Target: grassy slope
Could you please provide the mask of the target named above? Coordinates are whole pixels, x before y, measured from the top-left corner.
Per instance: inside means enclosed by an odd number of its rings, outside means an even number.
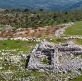
[[[33,49],[33,47],[38,43],[36,42],[26,41],[14,40],[16,41],[12,40],[7,40],[3,41],[0,41],[0,50],[9,50],[18,49],[18,53],[20,51],[24,51],[22,52],[27,53]]]
[[[82,40],[80,39],[76,39],[75,42],[76,43],[80,45],[82,45]]]
[[[11,76],[13,80],[15,77],[18,78],[24,78],[30,75],[30,77],[32,73],[32,75],[35,73],[31,72],[33,73],[26,71],[25,70],[25,64],[26,60],[25,59],[19,60],[21,61],[17,64],[12,63],[9,61],[5,61],[5,58],[9,58],[8,59],[10,58],[10,54],[14,55],[12,56],[16,55],[20,56],[20,54],[28,54],[30,51],[31,53],[31,51],[37,43],[37,42],[26,41],[14,40],[3,40],[5,41],[0,41],[0,58],[2,58],[4,59],[0,59],[0,67],[3,67],[3,69],[0,69],[0,75],[2,71],[3,72],[7,72],[9,69],[9,67],[12,72],[13,70],[13,74],[7,75],[8,74],[4,75],[6,77]],[[1,53],[2,54],[2,50],[17,50],[13,52],[14,51],[10,51],[10,53],[6,51],[3,52],[4,54],[6,52],[7,54],[3,57],[2,57]],[[5,81],[4,78],[3,79],[1,75],[0,77],[0,81],[3,80],[1,81]],[[22,69],[24,69],[24,71],[22,71],[20,67],[16,66],[18,65],[21,65]],[[11,66],[8,65],[9,63],[10,65]],[[8,80],[11,81],[12,81],[12,80]],[[19,80],[14,80],[17,81]],[[20,68],[20,72],[19,70]]]
[[[65,34],[68,35],[82,35],[82,22],[76,22],[75,24],[70,27],[66,29]],[[82,76],[80,76],[71,80],[69,81],[82,81]],[[78,39],[76,39],[75,42],[80,45],[82,45],[82,40]]]
[[[66,35],[82,35],[82,21],[80,22],[75,22],[75,24],[70,27],[67,28],[65,32]]]

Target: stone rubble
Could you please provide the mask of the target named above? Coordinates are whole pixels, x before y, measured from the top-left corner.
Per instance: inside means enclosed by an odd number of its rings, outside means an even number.
[[[26,41],[39,42],[42,40],[39,38],[34,38],[22,37],[17,37],[15,38],[0,38],[0,40],[9,40],[7,39],[12,40],[17,40]]]
[[[71,22],[67,24],[63,24],[62,26],[63,27],[58,30],[56,30],[55,35],[56,36],[58,37],[64,35],[65,30],[66,28],[71,26],[71,25],[75,23]]]
[[[54,44],[44,40],[44,42],[43,40],[40,44],[36,45],[36,46],[33,50],[27,57],[27,67],[25,67],[29,70],[38,70],[43,72],[44,71],[59,72],[65,72],[63,73],[70,72],[75,72],[81,70],[82,70],[82,46],[80,46],[76,44],[75,45],[72,41],[66,42],[68,43],[58,45],[54,45]],[[44,65],[43,60],[45,57],[48,61],[49,62],[45,64]]]
[[[62,38],[66,40],[71,39],[82,39],[82,36],[66,36],[68,37],[64,37]]]

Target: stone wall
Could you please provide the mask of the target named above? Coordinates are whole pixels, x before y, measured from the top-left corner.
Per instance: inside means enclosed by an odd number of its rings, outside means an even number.
[[[29,61],[27,65],[28,65],[27,68],[29,70],[35,70],[46,71],[57,72],[61,72],[74,71],[78,71],[78,69],[82,69],[82,59],[81,59],[82,57],[78,55],[81,55],[82,53],[82,47],[78,45],[77,45],[72,42],[71,41],[64,44],[59,44],[61,45],[55,46],[54,44],[47,41],[43,41],[38,45],[36,45],[36,46],[33,50],[31,54],[30,55],[29,53],[30,57]],[[49,63],[44,64],[42,61],[45,57],[47,59]]]

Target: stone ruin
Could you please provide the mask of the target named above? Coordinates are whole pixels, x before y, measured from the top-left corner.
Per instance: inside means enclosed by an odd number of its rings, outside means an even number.
[[[59,72],[71,72],[69,71],[74,72],[80,70],[82,70],[82,54],[81,56],[82,52],[82,47],[76,44],[75,44],[71,41],[68,42],[64,44],[54,45],[54,44],[47,41],[42,41],[40,44],[36,45],[32,52],[27,56],[26,67],[28,70],[35,70],[44,71]]]

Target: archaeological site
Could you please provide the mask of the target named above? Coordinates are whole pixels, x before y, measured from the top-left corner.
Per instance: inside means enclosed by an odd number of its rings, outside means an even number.
[[[68,41],[67,43],[63,44],[56,45],[47,41],[42,41],[41,43],[36,45],[32,52],[27,56],[26,68],[29,70],[35,70],[44,71],[59,72],[74,72],[80,70],[82,70],[82,54],[81,56],[82,52],[82,47],[78,45],[73,43],[72,41]],[[80,57],[77,57],[78,56]]]

